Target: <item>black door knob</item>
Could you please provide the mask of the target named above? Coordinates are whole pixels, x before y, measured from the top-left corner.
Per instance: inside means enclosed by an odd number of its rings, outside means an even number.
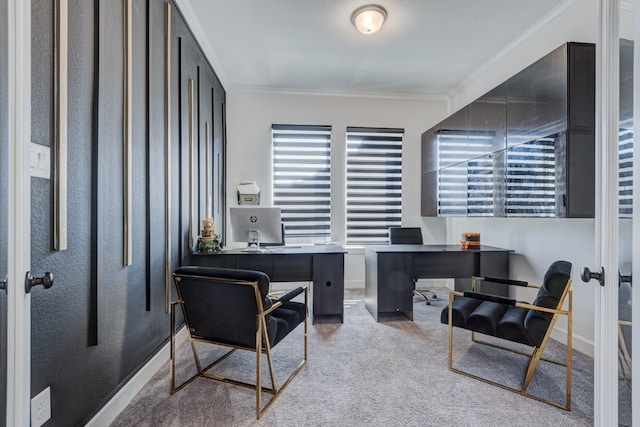
[[[631,285],[632,283],[632,275],[630,274],[626,275],[622,274],[623,273],[619,271],[619,284],[627,282]]]
[[[41,285],[46,289],[49,289],[53,284],[53,274],[49,272],[45,272],[42,276],[38,277],[31,276],[30,272],[27,272],[25,279],[25,292],[29,293],[34,286]]]
[[[5,276],[4,279],[0,280],[0,290],[4,290],[6,294],[7,288],[7,276]]]
[[[604,269],[605,268],[601,267],[599,272],[591,272],[589,268],[585,267],[584,267],[581,274],[581,278],[584,282],[588,282],[593,279],[595,279],[599,282],[601,286],[604,286]]]

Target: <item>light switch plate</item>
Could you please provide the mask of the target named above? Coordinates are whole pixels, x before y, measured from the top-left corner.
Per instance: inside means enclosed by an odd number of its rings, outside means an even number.
[[[30,173],[32,177],[37,177],[46,179],[50,179],[51,171],[51,164],[50,149],[49,147],[32,142],[30,148]]]

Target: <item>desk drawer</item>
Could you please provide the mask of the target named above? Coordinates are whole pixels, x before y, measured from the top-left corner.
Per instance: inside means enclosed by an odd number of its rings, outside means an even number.
[[[480,266],[476,264],[479,254],[470,252],[444,252],[440,253],[436,252],[414,253],[412,259],[412,264],[411,273],[414,279],[421,278],[470,278]]]
[[[271,281],[276,282],[288,282],[309,281],[313,281],[312,268],[312,254],[283,254],[278,256],[273,256],[273,275],[270,275]]]
[[[263,254],[248,254],[246,255],[241,255],[237,256],[237,268],[241,269],[254,270],[263,272],[268,275],[271,280],[273,272],[273,259],[271,256]]]

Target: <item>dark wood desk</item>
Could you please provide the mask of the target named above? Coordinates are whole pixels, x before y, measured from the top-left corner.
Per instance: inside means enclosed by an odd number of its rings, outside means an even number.
[[[344,255],[347,251],[340,246],[332,245],[315,245],[313,246],[287,247],[277,247],[271,248],[264,252],[249,252],[238,249],[226,250],[216,253],[194,253],[188,256],[187,263],[193,265],[245,269],[261,271],[267,274],[272,282],[297,282],[308,281],[312,282],[311,298],[313,322],[321,316],[338,316],[343,323],[344,303]]]
[[[470,289],[470,277],[474,275],[509,277],[509,254],[512,250],[486,246],[471,250],[462,250],[459,245],[396,245],[365,246],[365,305],[377,322],[380,315],[400,312],[408,318],[413,320],[413,299],[414,279],[427,278],[445,278],[461,279],[456,281],[456,290]],[[503,287],[487,284],[483,286],[483,292],[505,295]]]

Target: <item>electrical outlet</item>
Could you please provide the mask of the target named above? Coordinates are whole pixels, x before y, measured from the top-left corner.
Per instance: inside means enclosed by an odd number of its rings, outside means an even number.
[[[31,399],[31,427],[40,427],[47,421],[51,418],[51,406],[50,387],[48,387]]]

